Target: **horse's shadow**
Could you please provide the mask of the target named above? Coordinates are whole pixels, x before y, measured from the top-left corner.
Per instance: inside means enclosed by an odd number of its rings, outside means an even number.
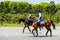
[[[57,37],[59,36],[54,36],[56,35],[52,36],[48,36],[50,35],[46,36],[42,35],[43,36],[36,36],[39,37]],[[34,36],[28,36],[31,37],[36,37]]]
[[[36,36],[39,37],[51,37],[49,36]]]

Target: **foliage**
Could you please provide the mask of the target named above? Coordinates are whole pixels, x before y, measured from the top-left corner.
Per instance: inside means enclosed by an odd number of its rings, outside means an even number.
[[[50,19],[54,21],[55,22],[59,23],[60,21],[60,15],[59,17],[60,13],[60,4],[56,4],[52,1],[49,3],[44,2],[37,4],[30,4],[26,2],[16,2],[4,1],[5,2],[0,2],[0,22],[3,26],[3,23],[7,22],[5,23],[11,23],[9,24],[14,23],[14,24],[18,22],[16,20],[19,18],[27,18],[30,10],[32,12],[32,16],[33,18],[37,18],[38,16],[37,12],[38,14],[38,12],[36,11],[41,10],[43,20],[44,19],[50,20]]]

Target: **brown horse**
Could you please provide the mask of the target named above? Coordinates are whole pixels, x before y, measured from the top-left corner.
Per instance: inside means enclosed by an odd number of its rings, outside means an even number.
[[[30,28],[28,27],[31,26],[33,23],[34,22],[37,20],[33,18],[20,18],[17,20],[18,22],[19,23],[23,22],[24,24],[23,33],[24,33],[25,28],[29,28],[27,29],[31,32]]]
[[[55,25],[52,20],[44,20],[44,22],[41,26],[41,24],[39,25],[35,22],[31,25],[34,27],[32,31],[32,33],[34,36],[38,36],[38,33],[37,28],[40,27],[45,27],[47,30],[46,35],[46,37],[48,33],[50,30],[50,36],[52,36],[51,23],[53,27],[53,29],[55,29]],[[33,31],[34,31],[35,29],[36,33],[35,35]]]

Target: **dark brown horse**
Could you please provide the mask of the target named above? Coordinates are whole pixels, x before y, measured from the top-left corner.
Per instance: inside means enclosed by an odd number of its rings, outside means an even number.
[[[37,20],[33,18],[19,18],[18,20],[18,24],[19,23],[23,22],[24,23],[23,34],[26,27],[27,27],[30,32],[32,31],[30,30],[29,26],[33,25],[31,24]]]
[[[46,35],[46,37],[48,33],[50,30],[50,36],[52,36],[51,23],[53,27],[53,29],[55,29],[55,25],[52,20],[44,20],[44,23],[42,25],[38,25],[35,21],[32,25],[34,27],[32,31],[32,33],[34,36],[38,36],[38,32],[37,28],[40,27],[45,27],[47,30]],[[33,32],[35,29],[36,33],[36,34]]]
[[[34,23],[32,22],[36,22],[36,20],[34,19],[28,18],[27,20],[26,18],[24,25],[23,32],[23,34],[26,27],[27,27],[31,34],[31,31],[29,27],[30,26]]]

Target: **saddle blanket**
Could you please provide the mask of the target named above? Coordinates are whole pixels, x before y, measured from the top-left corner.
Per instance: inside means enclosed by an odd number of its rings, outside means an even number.
[[[44,24],[44,21],[39,21],[41,22],[36,22],[39,24]]]

